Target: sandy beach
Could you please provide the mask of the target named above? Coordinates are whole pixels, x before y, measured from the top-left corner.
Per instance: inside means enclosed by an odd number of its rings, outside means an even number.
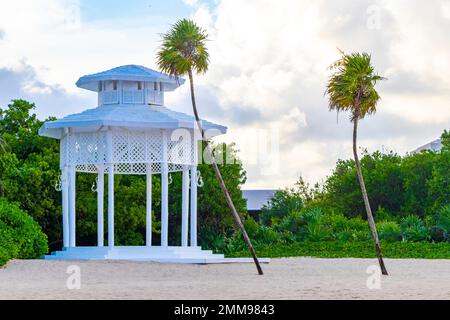
[[[230,299],[234,300],[239,299],[450,299],[450,260],[385,260],[391,275],[387,277],[382,277],[380,289],[368,289],[367,280],[371,275],[366,272],[371,265],[376,265],[376,260],[368,259],[332,259],[290,258],[288,259],[275,259],[269,264],[264,266],[265,276],[258,276],[253,264],[205,265],[163,265],[155,263],[118,261],[91,262],[74,261],[14,260],[0,270],[0,299]],[[67,286],[67,280],[70,275],[66,273],[69,266],[79,266],[81,288],[69,290]]]

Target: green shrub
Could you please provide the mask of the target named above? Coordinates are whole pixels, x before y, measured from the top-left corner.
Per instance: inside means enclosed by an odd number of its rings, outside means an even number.
[[[444,242],[447,240],[447,236],[445,232],[440,228],[436,226],[434,226],[430,228],[430,238],[432,241],[433,242]]]
[[[260,227],[258,223],[251,217],[248,217],[243,223],[248,235],[252,238],[256,237]]]
[[[225,236],[222,234],[217,233],[209,227],[206,227],[199,230],[199,238],[198,236],[199,245],[203,248],[208,250],[212,250],[216,252],[223,252],[225,247]]]
[[[374,249],[373,241],[353,241],[349,242],[343,241],[329,241],[325,242],[297,242],[290,244],[279,244],[254,246],[258,256],[270,258],[293,257],[342,258],[376,258],[376,253]],[[383,255],[387,258],[404,259],[450,259],[450,243],[437,243],[421,242],[417,243],[405,242],[391,242],[381,241],[381,246],[383,251]],[[230,252],[227,257],[250,257],[248,250]]]
[[[248,234],[252,241],[258,244],[271,244],[279,241],[280,238],[278,233],[270,227],[259,225],[251,216],[245,220],[244,225]],[[238,230],[236,232],[240,235],[242,231]]]
[[[276,243],[282,241],[283,237],[278,233],[271,227],[263,226],[259,225],[251,216],[244,221],[244,226],[251,241],[253,245],[268,245]],[[228,253],[243,250],[247,248],[240,229],[238,229],[229,237],[222,237],[222,241],[218,239],[211,239],[215,241],[215,245],[213,248],[207,247],[219,252]]]
[[[17,205],[9,203],[6,199],[0,198],[0,265],[5,264],[8,260],[16,258],[21,259],[33,259],[39,257],[48,252],[47,241],[47,237],[42,231],[39,225],[26,213],[20,209]]]
[[[405,217],[401,219],[400,225],[402,233],[403,240],[410,242],[416,242],[425,241],[429,239],[429,234],[428,230],[421,219],[417,216],[410,215]]]
[[[427,224],[430,228],[430,237],[433,242],[441,242],[450,241],[450,204],[441,208],[435,216],[426,216]]]
[[[359,217],[351,218],[347,218],[342,214],[333,214],[325,216],[325,222],[329,227],[332,233],[332,239],[340,241],[358,241],[367,240],[369,236],[369,230],[368,223]]]
[[[391,214],[386,210],[382,207],[380,206],[376,212],[375,215],[375,219],[377,222],[390,221],[393,219],[393,215]]]
[[[450,233],[450,205],[449,205],[442,207],[438,214],[437,221],[437,227],[438,227],[443,230],[447,237],[449,237]]]
[[[324,223],[323,214],[322,210],[318,208],[311,209],[306,209],[299,212],[291,212],[282,219],[274,228],[280,233],[283,233],[286,240],[290,238],[299,241],[304,241],[308,240],[313,241],[318,241],[325,240],[331,235]]]
[[[385,240],[390,242],[399,241],[402,239],[402,234],[400,226],[395,222],[393,221],[382,221],[377,224],[377,229],[380,241],[381,240]]]
[[[325,222],[323,211],[319,208],[315,208],[307,210],[303,214],[303,218],[305,222],[305,227],[303,232],[304,240],[311,241],[321,241],[330,240],[331,236],[331,232],[324,222]]]
[[[9,228],[0,220],[0,266],[4,265],[8,260],[12,259],[18,255],[19,249],[14,239],[12,230]]]
[[[300,190],[294,189],[286,189],[277,191],[267,205],[263,206],[260,218],[261,223],[268,226],[271,225],[276,224],[285,217],[289,214],[293,212],[299,212],[303,207],[303,199]]]
[[[304,227],[306,223],[301,212],[297,211],[295,211],[290,213],[286,216],[276,225],[275,226],[276,230],[280,232],[289,232],[293,234],[294,235],[299,233],[302,227]]]

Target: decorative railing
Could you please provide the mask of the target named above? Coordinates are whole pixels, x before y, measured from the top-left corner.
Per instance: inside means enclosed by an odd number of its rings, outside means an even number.
[[[177,136],[172,136],[171,132],[164,132],[158,129],[151,129],[143,131],[135,131],[131,130],[117,129],[112,132],[111,143],[111,159],[108,161],[107,148],[108,140],[106,131],[83,133],[70,133],[61,139],[61,166],[75,166],[77,171],[81,172],[96,173],[99,165],[106,165],[110,162],[115,165],[115,172],[123,174],[146,174],[146,164],[151,164],[153,173],[161,173],[161,163],[166,161],[169,165],[169,172],[174,172],[182,170],[183,165],[195,165],[197,160],[194,154],[194,149],[192,140],[187,137],[183,140]]]
[[[162,105],[164,105],[164,93],[160,91],[158,91],[147,89],[147,100],[149,104]]]
[[[123,103],[128,104],[143,104],[144,102],[144,91],[142,90],[123,90],[123,94],[122,99],[123,97]]]
[[[102,94],[102,104],[118,104],[119,102],[119,98],[118,91],[104,91]]]
[[[149,89],[145,90],[127,90],[123,90],[105,91],[99,93],[98,104],[101,105],[105,105],[122,103],[127,104],[144,104],[144,103],[158,105],[164,105],[164,93],[161,91],[157,91]],[[120,96],[120,92],[122,92],[122,96]],[[146,97],[143,95],[146,94]]]

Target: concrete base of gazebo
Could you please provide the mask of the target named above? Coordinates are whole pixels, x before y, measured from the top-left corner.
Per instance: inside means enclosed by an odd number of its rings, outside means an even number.
[[[44,256],[45,260],[118,260],[156,262],[163,263],[194,264],[234,263],[253,263],[253,259],[249,258],[226,258],[221,254],[215,254],[211,251],[207,250],[203,250],[199,247],[139,247],[134,247],[75,247],[65,248],[61,251],[54,252],[50,255]],[[259,259],[261,263],[269,263],[271,259]]]

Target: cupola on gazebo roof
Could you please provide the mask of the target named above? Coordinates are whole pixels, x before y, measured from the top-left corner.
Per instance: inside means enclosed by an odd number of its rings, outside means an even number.
[[[142,66],[132,65],[126,65],[102,72],[81,77],[77,82],[77,87],[98,92],[99,106],[76,114],[70,115],[56,121],[46,122],[40,131],[41,135],[58,139],[62,137],[64,128],[71,128],[86,131],[86,129],[97,130],[101,127],[114,126],[148,129],[176,129],[180,128],[195,129],[196,125],[194,117],[180,112],[176,112],[164,107],[163,91],[172,91],[185,82],[182,78],[175,78]],[[202,120],[203,129],[210,131],[210,136],[227,133],[226,127]]]
[[[216,255],[197,246],[197,189],[199,182],[199,175],[197,170],[199,134],[195,134],[197,124],[192,116],[171,110],[164,106],[164,92],[172,91],[184,83],[183,79],[177,79],[142,66],[129,65],[82,77],[77,82],[78,87],[98,93],[98,107],[73,115],[69,115],[59,120],[46,122],[39,131],[40,135],[60,139],[60,158],[61,174],[63,242],[64,249],[47,257],[54,259],[131,259],[190,263],[191,262],[219,261],[224,255]],[[146,247],[116,247],[114,243],[114,201],[115,197],[114,188],[114,177],[117,174],[145,175],[147,188],[146,201]],[[76,172],[96,174],[98,232],[97,247],[76,247]],[[181,247],[169,246],[168,240],[169,226],[169,174],[176,172],[182,173],[182,204]],[[154,175],[161,175],[161,228],[160,245],[155,247],[152,241],[152,179]],[[208,137],[226,133],[227,127],[202,120],[203,128],[208,131]],[[107,232],[107,247],[104,246],[104,176],[108,175]]]
[[[163,91],[173,91],[185,82],[185,80],[181,78],[176,78],[142,66],[136,65],[125,65],[95,74],[83,76],[77,81],[76,85],[81,88],[97,92],[99,91],[98,83],[101,81],[111,81],[115,80],[130,81],[136,81],[158,83],[158,82],[163,84]]]

